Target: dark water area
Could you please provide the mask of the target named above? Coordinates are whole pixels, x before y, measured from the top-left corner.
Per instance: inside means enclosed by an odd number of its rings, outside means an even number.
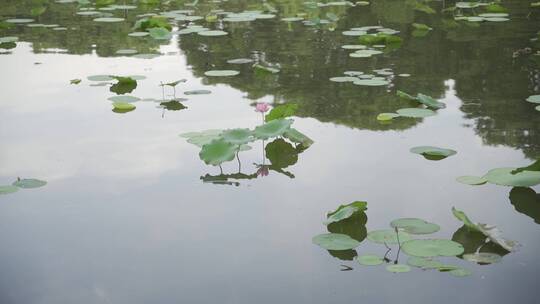
[[[501,1],[509,20],[474,20],[488,8],[454,9],[455,1],[379,0],[371,3],[237,0],[221,1],[94,1],[0,0],[0,185],[10,185],[19,178],[44,180],[47,185],[0,195],[0,304],[125,303],[491,303],[539,303],[540,201],[540,180],[525,187],[502,186],[491,182],[474,187],[455,180],[463,175],[482,176],[495,167],[526,167],[540,159],[540,109],[526,98],[540,94],[540,9],[527,1]],[[443,270],[413,268],[404,274],[386,271],[391,264],[406,264],[410,256],[397,246],[369,241],[368,232],[390,228],[390,221],[400,218],[419,218],[437,224],[441,230],[429,235],[413,235],[420,239],[432,238],[452,240],[464,246],[465,253],[486,252],[502,257],[496,264],[474,263],[460,255],[436,258],[442,263],[467,270],[471,275],[460,277]],[[220,166],[208,164],[209,152],[178,135],[212,129],[226,130],[236,128],[256,129],[248,150],[233,153]],[[292,126],[310,139],[310,144],[296,142],[280,132],[262,140],[257,133],[263,122],[256,104],[296,105]],[[379,121],[378,114],[419,107],[418,102],[397,96],[396,91],[425,94],[446,105],[425,118],[396,117],[390,121]],[[342,33],[367,26],[401,39],[394,43],[378,43],[357,47],[381,52],[367,57],[350,57],[356,50],[341,46],[361,44],[359,36]],[[520,243],[510,252],[462,223],[452,214],[452,207],[465,212],[474,222],[495,225],[506,239]],[[163,15],[170,25],[170,37],[133,36],[138,19],[155,18],[148,14]],[[313,237],[327,233],[343,234],[360,243],[352,250],[327,250],[313,243]],[[367,201],[367,208],[338,223],[324,225],[328,212],[354,201]],[[434,146],[455,150],[456,154],[435,162],[409,151],[416,146]],[[113,85],[115,80],[91,81],[93,75],[138,75],[136,87]],[[359,79],[374,79],[385,84],[374,86],[329,80],[349,73]],[[370,254],[389,258],[382,266],[364,266],[357,257]],[[134,111],[113,109],[113,99],[134,96]],[[208,71],[234,70],[240,73],[229,77],[208,76]],[[227,32],[222,36],[204,36],[201,27]],[[227,60],[249,58],[251,62],[237,65]],[[115,22],[97,22],[95,18],[124,18]],[[427,24],[432,30],[420,30],[412,24]],[[192,90],[208,90],[211,94],[191,94]],[[175,86],[159,85],[185,79]],[[300,17],[300,21],[282,21],[289,17]]]

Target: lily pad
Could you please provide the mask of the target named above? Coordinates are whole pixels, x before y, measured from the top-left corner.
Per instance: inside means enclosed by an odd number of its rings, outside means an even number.
[[[268,122],[273,120],[286,118],[294,115],[298,109],[298,105],[293,103],[287,103],[289,104],[285,104],[279,105],[273,108],[265,117],[265,121]]]
[[[459,277],[464,277],[469,276],[473,273],[470,270],[462,268],[459,268],[451,270],[450,269],[449,273],[454,276]]]
[[[157,40],[167,40],[172,38],[172,35],[170,31],[165,28],[159,27],[155,27],[157,28],[152,28],[148,29],[149,35],[153,38]]]
[[[10,19],[4,20],[4,22],[18,24],[25,23],[29,23],[34,22],[34,19],[24,18],[12,18],[14,19]]]
[[[47,182],[42,180],[36,179],[18,179],[18,180],[12,183],[12,185],[17,187],[26,189],[37,188],[44,186],[48,183]]]
[[[540,171],[523,171],[514,173],[515,168],[498,168],[490,170],[484,177],[489,183],[505,186],[520,187],[530,187],[535,185],[540,184]]]
[[[207,144],[203,145],[202,149],[199,154],[200,159],[204,161],[207,164],[216,166],[228,161],[230,161],[234,159],[237,150],[237,146],[227,142],[222,139],[217,139]]]
[[[289,130],[291,125],[294,121],[291,119],[276,119],[256,127],[253,133],[256,138],[261,139],[267,139],[273,137],[279,136]]]
[[[113,102],[113,105],[114,109],[123,112],[125,112],[134,110],[136,107],[136,106],[130,103],[124,102]]]
[[[92,75],[94,76],[89,76],[86,78],[90,81],[97,81],[101,82],[106,81],[111,81],[115,79],[110,76],[111,75]]]
[[[430,96],[419,93],[416,98],[417,101],[425,105],[430,108],[437,109],[442,109],[446,107],[447,106],[443,103],[438,101],[431,97]]]
[[[394,273],[403,273],[411,271],[411,270],[410,266],[402,264],[391,264],[393,265],[388,265],[386,268],[387,271]]]
[[[224,141],[236,145],[240,145],[245,144],[253,140],[253,136],[252,133],[253,132],[248,129],[232,129],[228,130],[225,130],[221,135]]]
[[[482,185],[486,183],[487,181],[486,179],[482,177],[472,176],[461,176],[455,179],[457,180],[457,181],[464,184],[471,185]]]
[[[386,80],[382,79],[358,79],[356,80],[352,83],[356,85],[367,86],[385,86],[389,84],[390,84],[390,82]]]
[[[480,264],[490,264],[499,262],[502,258],[500,255],[494,253],[484,252],[478,252],[480,253],[469,254],[465,254],[463,255],[463,259],[470,262],[474,262]]]
[[[330,250],[346,250],[353,249],[359,246],[360,242],[357,241],[347,235],[343,234],[333,233],[327,233],[325,234],[321,234],[313,237],[312,242],[317,245],[325,249]]]
[[[367,238],[371,241],[376,243],[385,244],[398,244],[398,234],[399,236],[399,243],[403,244],[401,243],[411,240],[412,238],[408,233],[401,231],[395,232],[397,231],[388,229],[384,230],[377,230],[368,232]]]
[[[438,268],[443,265],[442,263],[436,260],[431,259],[422,257],[418,257],[412,256],[407,261],[408,265],[424,269],[434,269]]]
[[[457,152],[454,150],[444,148],[440,148],[431,146],[417,146],[419,147],[414,147],[410,149],[410,152],[424,156],[426,159],[433,160],[440,160],[456,154]]]
[[[433,116],[436,114],[434,111],[428,109],[414,108],[404,108],[396,111],[400,116],[412,118],[422,118],[426,117]]]
[[[211,91],[209,90],[192,90],[188,91],[185,91],[184,94],[187,95],[200,95],[211,94]]]
[[[8,194],[16,192],[20,189],[19,188],[15,186],[11,185],[1,185],[0,188],[0,195]]]
[[[228,33],[224,31],[218,30],[209,30],[207,31],[203,31],[197,32],[198,35],[203,36],[213,36],[211,37],[218,36],[224,36],[228,35]]]
[[[227,63],[234,64],[244,64],[251,63],[255,60],[248,58],[236,58],[238,59],[233,59],[227,60]]]
[[[180,134],[181,137],[187,138],[187,142],[195,145],[202,148],[205,145],[210,143],[215,140],[220,139],[223,132],[222,130],[218,130],[210,129],[212,130],[208,130],[197,132],[191,132]]]
[[[540,103],[540,95],[532,95],[530,96],[525,100],[532,103]]]
[[[436,232],[440,230],[440,226],[436,224],[428,222],[424,220],[416,218],[401,218],[394,220],[390,223],[391,227],[399,229],[410,234],[431,234]]]
[[[205,72],[204,75],[211,77],[222,77],[235,76],[241,73],[239,71],[231,70],[211,70]]]
[[[395,118],[400,116],[399,114],[393,113],[381,113],[377,115],[377,120],[382,121],[389,121]]]
[[[329,79],[330,81],[335,82],[353,82],[359,79],[355,77],[345,76],[340,76],[338,77],[333,77]]]
[[[328,213],[327,218],[324,223],[326,225],[346,219],[350,217],[359,211],[365,211],[367,208],[367,202],[361,201],[356,201],[346,205],[340,205],[337,209],[333,211]]]
[[[411,240],[403,243],[402,248],[404,252],[411,256],[422,257],[452,256],[456,256],[461,254],[465,251],[462,245],[456,242],[450,240],[442,239],[420,239],[418,240]]]
[[[314,143],[314,141],[299,131],[293,128],[288,129],[283,135],[286,138],[295,143],[300,144],[305,148],[309,147],[310,146]]]
[[[140,100],[140,98],[132,96],[126,95],[120,95],[118,96],[113,96],[108,98],[108,100],[110,100],[114,102],[120,102],[129,103],[136,102]]]
[[[374,266],[382,264],[384,261],[381,257],[374,255],[363,255],[357,257],[356,260],[359,264],[367,266]]]
[[[96,18],[92,20],[95,22],[103,22],[108,23],[121,22],[125,20],[124,18],[112,17],[99,17],[101,18]]]

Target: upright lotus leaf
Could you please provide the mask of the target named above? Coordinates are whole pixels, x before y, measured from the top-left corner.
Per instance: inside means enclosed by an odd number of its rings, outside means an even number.
[[[376,230],[368,232],[367,238],[371,241],[376,243],[385,244],[398,244],[398,239],[400,244],[407,241],[411,240],[412,238],[408,233],[401,231],[396,232],[395,230]]]
[[[540,194],[536,193],[532,188],[514,187],[510,192],[509,197],[511,204],[514,206],[515,210],[532,218],[536,222],[534,223],[540,224]]]
[[[389,224],[394,228],[399,229],[410,234],[431,234],[436,232],[440,230],[440,226],[436,224],[428,222],[424,220],[416,218],[402,218],[394,220]]]
[[[517,242],[503,238],[500,231],[494,226],[489,225],[480,223],[475,223],[471,221],[463,211],[458,210],[453,206],[452,211],[456,218],[464,223],[469,229],[478,231],[485,235],[488,239],[497,244],[506,250],[511,252],[516,250],[519,245]]]
[[[187,138],[187,142],[188,142],[197,146],[201,148],[205,145],[210,143],[215,140],[220,139],[223,132],[223,130],[219,130],[211,129],[212,130],[208,130],[197,132],[191,132],[180,134],[181,137]]]
[[[367,202],[361,201],[356,201],[346,205],[341,205],[334,211],[327,213],[327,220],[323,223],[326,225],[346,219],[350,217],[357,212],[367,210]]]
[[[363,211],[357,211],[349,217],[345,219],[335,222],[331,223],[327,225],[327,230],[332,233],[344,234],[360,242],[364,241],[367,236],[367,230],[366,226],[367,222],[367,214]]]
[[[515,174],[525,171],[540,171],[540,160],[538,160],[536,161],[530,165],[525,167],[521,167],[517,168],[510,173]]]
[[[280,136],[290,129],[291,124],[293,123],[293,119],[276,119],[256,127],[253,133],[257,139],[266,139],[274,137]]]
[[[343,234],[333,233],[327,233],[325,234],[321,234],[313,237],[312,242],[317,245],[325,249],[330,250],[346,250],[353,249],[359,246],[360,242],[357,241],[348,236]]]
[[[280,138],[279,138],[266,145],[265,150],[266,156],[270,161],[273,167],[282,169],[295,164],[298,160],[298,152],[291,144]]]
[[[456,256],[461,254],[465,251],[462,245],[456,242],[450,240],[442,239],[419,239],[417,240],[411,240],[403,243],[401,249],[407,254],[411,256],[422,257],[452,256]]]
[[[290,129],[283,133],[283,136],[291,141],[295,143],[300,144],[305,148],[307,148],[311,146],[314,142],[314,141],[296,129],[294,128],[290,128]]]
[[[449,149],[430,146],[417,146],[419,147],[414,147],[410,149],[410,152],[421,155],[425,158],[429,160],[440,160],[456,154],[457,152],[453,150]]]
[[[430,96],[419,93],[418,95],[417,93],[417,101],[425,105],[430,108],[437,109],[442,109],[446,107],[447,106],[443,103],[438,101],[431,97]]]
[[[8,194],[16,192],[20,189],[19,188],[15,186],[11,185],[0,185],[0,195]]]
[[[36,179],[30,178],[32,179],[17,179],[17,181],[13,182],[12,185],[17,187],[26,189],[37,188],[45,186],[47,183],[47,182],[42,180]]]
[[[271,120],[286,118],[294,115],[298,109],[298,105],[293,103],[288,103],[290,104],[285,104],[279,105],[273,108],[265,117],[265,121],[268,122],[273,121]]]
[[[222,134],[221,135],[224,141],[228,142],[235,145],[241,145],[253,141],[253,138],[252,131],[248,129],[231,129],[227,130],[224,130]]]
[[[217,139],[207,144],[203,145],[202,149],[199,154],[200,159],[204,161],[207,164],[216,166],[228,161],[230,161],[234,159],[237,150],[237,146],[229,143],[221,139]]]
[[[489,183],[506,186],[519,187],[529,187],[534,186],[540,183],[540,171],[523,171],[517,172],[516,168],[497,168],[489,171],[484,177]]]
[[[417,99],[417,98],[403,91],[397,90],[396,93],[397,96],[404,99],[414,101],[418,100]]]
[[[116,80],[118,82],[110,87],[110,91],[120,95],[128,93],[130,93],[137,88],[137,81],[134,79],[130,77],[110,76],[112,78]]]

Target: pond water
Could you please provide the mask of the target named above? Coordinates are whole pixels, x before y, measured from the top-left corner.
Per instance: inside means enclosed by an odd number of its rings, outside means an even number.
[[[460,183],[455,178],[468,175],[481,177],[495,167],[525,167],[540,159],[540,113],[532,96],[540,94],[540,9],[527,1],[503,1],[499,5],[454,9],[455,1],[375,0],[370,3],[235,0],[223,1],[105,1],[0,0],[0,178],[4,195],[0,195],[0,303],[320,303],[539,303],[540,205],[538,167],[511,175],[529,173],[522,181],[531,187],[511,187],[489,183],[477,186]],[[460,253],[436,258],[448,268],[422,269],[413,266],[406,274],[387,271],[387,265],[412,263],[413,252],[399,245],[368,241],[367,232],[390,228],[391,220],[418,217],[441,227],[432,234],[411,237],[453,240],[469,254],[479,251],[501,259],[495,263],[475,263]],[[395,95],[398,90],[413,95],[424,94],[445,105],[424,118],[396,117],[387,122],[376,119],[380,113],[393,113],[402,108],[426,108],[420,102]],[[506,239],[520,243],[509,251],[453,216],[452,207],[465,212],[473,222],[495,225]],[[259,127],[244,140],[236,133],[232,137],[252,147],[235,155],[237,147],[215,135],[195,136],[192,132]],[[325,250],[313,237],[330,232],[358,242],[346,250]],[[352,208],[352,217],[325,226],[328,212],[355,201],[367,201],[367,208]],[[445,158],[411,153],[411,147],[433,146],[458,152]],[[265,104],[292,114],[269,125],[262,126]],[[361,266],[359,257],[370,254],[388,258],[381,266]],[[92,75],[145,76],[116,80]],[[310,139],[290,135],[290,118],[295,129]],[[224,70],[238,71],[228,76],[212,76]],[[375,42],[364,42],[365,36],[380,38]],[[177,85],[160,85],[181,80]],[[143,19],[152,26],[140,26]]]

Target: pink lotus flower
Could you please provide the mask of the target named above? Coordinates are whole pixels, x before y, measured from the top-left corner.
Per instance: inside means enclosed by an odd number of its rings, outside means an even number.
[[[269,171],[268,166],[262,165],[257,171],[257,176],[263,176],[261,177],[267,176],[269,175]]]
[[[255,111],[257,112],[264,113],[268,111],[269,109],[269,104],[267,103],[261,102],[263,103],[258,103],[257,102]]]

